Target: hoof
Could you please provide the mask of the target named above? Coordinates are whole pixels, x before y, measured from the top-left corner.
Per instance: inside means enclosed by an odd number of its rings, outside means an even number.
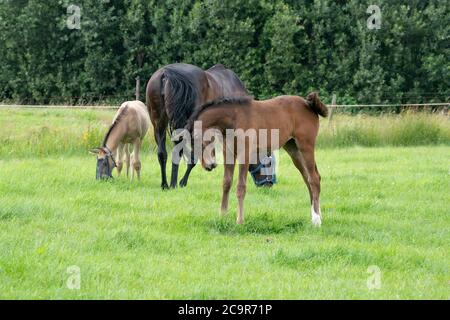
[[[321,215],[316,213],[313,207],[311,209],[312,224],[317,227],[320,227],[321,225]],[[320,213],[320,210],[319,211]]]
[[[321,217],[318,215],[316,215],[312,217],[312,224],[317,227],[320,227],[321,225]]]
[[[236,223],[239,225],[243,225],[244,221],[244,220],[237,219]]]
[[[163,183],[162,185],[161,183],[161,189],[164,190],[168,190],[169,188],[168,184],[167,183]]]
[[[181,188],[183,188],[187,186],[187,181],[183,180],[181,180],[179,184]]]

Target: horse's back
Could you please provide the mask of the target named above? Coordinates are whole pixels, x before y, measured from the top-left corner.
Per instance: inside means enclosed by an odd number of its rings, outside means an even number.
[[[204,72],[204,70],[197,66],[191,64],[183,63],[173,63],[175,64],[170,64],[163,67],[160,69],[173,69],[183,73],[191,73],[196,74],[194,73],[199,73],[199,74]]]
[[[294,111],[298,111],[307,108],[307,102],[304,98],[300,96],[290,95],[282,95],[270,99],[264,100],[254,100],[254,104],[257,105],[260,110],[264,108],[279,108],[290,109]]]
[[[221,64],[218,64],[205,71],[211,80],[217,84],[218,96],[236,96],[247,95],[249,94],[244,84],[236,74],[235,72]],[[212,99],[217,98],[216,96]]]
[[[144,103],[140,101],[136,100],[134,101],[129,101],[125,103],[128,108],[135,110],[137,115],[141,118],[144,119],[149,119],[149,115],[146,107]]]
[[[173,71],[182,74],[185,78],[189,79],[193,83],[195,87],[200,89],[207,80],[204,70],[194,65],[183,63],[176,63],[172,64],[166,65],[156,71],[151,77],[147,84],[146,91],[146,102],[148,109],[151,114],[163,112],[164,101],[161,97],[164,93],[164,87],[163,83],[165,71]]]
[[[318,124],[318,119],[315,113],[311,111],[306,100],[303,97],[291,95],[285,95],[279,96],[270,99],[258,101],[254,99],[251,103],[251,108],[252,113],[251,117],[258,119],[261,123],[268,122],[268,126],[274,129],[277,125],[281,127],[295,123],[303,123],[305,119],[309,119],[311,123]]]
[[[150,126],[150,119],[148,111],[146,105],[140,101],[129,101],[122,104],[121,108],[127,108],[127,114],[126,114],[128,121],[128,126],[130,129],[130,131],[136,130],[141,138],[146,134]]]
[[[197,88],[201,88],[206,79],[205,71],[199,67],[194,65],[183,63],[176,63],[174,64],[170,64],[163,67],[158,70],[163,75],[165,70],[171,70],[180,73],[192,81]]]

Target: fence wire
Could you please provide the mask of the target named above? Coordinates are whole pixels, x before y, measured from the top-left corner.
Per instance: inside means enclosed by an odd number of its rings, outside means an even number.
[[[67,105],[30,105],[8,104],[0,104],[0,108],[6,108],[19,109],[23,108],[48,109],[61,109],[102,110],[112,110],[117,109],[121,106],[97,105],[87,106],[79,105],[81,106]],[[383,108],[400,107],[404,108],[425,107],[450,107],[450,103],[419,103],[417,104],[347,104],[349,105],[341,104],[328,104],[327,107],[330,108]]]

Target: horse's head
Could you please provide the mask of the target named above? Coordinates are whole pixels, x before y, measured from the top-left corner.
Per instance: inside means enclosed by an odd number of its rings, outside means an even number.
[[[108,147],[103,147],[99,148],[91,149],[89,152],[97,156],[96,179],[98,180],[103,179],[107,179],[112,178],[112,171],[116,165],[113,155],[111,151]]]
[[[275,162],[275,158],[272,154],[271,156],[267,156],[262,158],[258,164],[251,164],[249,168],[250,173],[253,179],[256,186],[261,187],[272,187],[276,183]]]
[[[207,130],[204,132],[197,132],[199,131],[194,132],[193,140],[195,145],[201,145],[201,154],[197,154],[197,158],[201,157],[201,164],[204,169],[208,171],[211,171],[217,167],[217,163],[215,151],[215,141],[214,134],[215,134],[214,130]]]
[[[211,151],[206,153],[204,151],[203,153],[202,162],[202,166],[205,170],[210,171],[214,170],[217,166],[217,163],[215,154],[215,150],[213,147]],[[208,145],[214,145],[214,142],[211,142],[207,144],[204,143],[203,151],[206,148],[208,148]]]

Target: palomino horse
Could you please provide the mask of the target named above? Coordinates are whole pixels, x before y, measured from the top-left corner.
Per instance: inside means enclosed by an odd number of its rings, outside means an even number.
[[[133,152],[131,156],[132,175],[131,177],[133,180],[135,171],[139,180],[140,178],[141,167],[140,154],[142,141],[146,134],[150,125],[150,118],[145,104],[139,101],[130,101],[122,104],[115,116],[113,122],[104,138],[102,146],[91,150],[90,152],[97,155],[97,164],[96,179],[112,178],[112,170],[117,167],[119,174],[122,169],[124,157],[127,168],[127,177],[130,159],[128,144],[133,144]],[[113,155],[117,152],[117,161],[116,165]]]
[[[158,156],[161,172],[161,187],[166,190],[168,186],[166,172],[167,153],[165,144],[167,127],[172,131],[184,128],[195,107],[200,106],[211,100],[226,96],[238,96],[249,95],[242,82],[233,71],[219,64],[205,71],[193,65],[178,63],[165,66],[154,73],[148,83],[146,90],[146,102],[154,129],[154,135],[158,148]],[[172,171],[170,187],[174,189],[177,185],[179,161],[172,161]],[[186,186],[191,171],[196,163],[192,152],[191,159],[186,172],[180,183],[181,188]],[[172,159],[181,159],[182,151],[178,155],[175,147]],[[181,143],[179,139],[175,144]]]
[[[195,143],[202,143],[202,148],[196,148],[203,151],[202,165],[206,170],[210,171],[216,167],[216,160],[213,152],[205,152],[212,142],[203,136],[206,130],[214,128],[222,136],[224,156],[225,164],[221,213],[225,214],[228,210],[229,193],[231,188],[235,164],[238,156],[239,168],[239,175],[237,187],[238,209],[237,223],[241,225],[244,221],[244,209],[243,204],[246,191],[246,182],[250,159],[254,155],[260,153],[271,152],[278,148],[283,147],[290,156],[294,164],[300,172],[308,188],[310,194],[312,223],[317,226],[321,226],[321,212],[319,203],[320,187],[320,177],[316,164],[314,152],[316,139],[319,128],[319,115],[326,117],[328,110],[316,93],[310,93],[306,99],[296,96],[283,96],[263,101],[257,101],[246,98],[230,98],[211,102],[197,109],[190,119],[186,128],[193,133]],[[262,147],[261,138],[244,137],[244,143],[238,144],[238,131],[247,133],[252,130],[260,133],[264,130],[269,131],[278,131],[278,141],[272,141],[272,132],[267,138],[267,143]],[[197,130],[197,124],[201,125],[201,129]]]

